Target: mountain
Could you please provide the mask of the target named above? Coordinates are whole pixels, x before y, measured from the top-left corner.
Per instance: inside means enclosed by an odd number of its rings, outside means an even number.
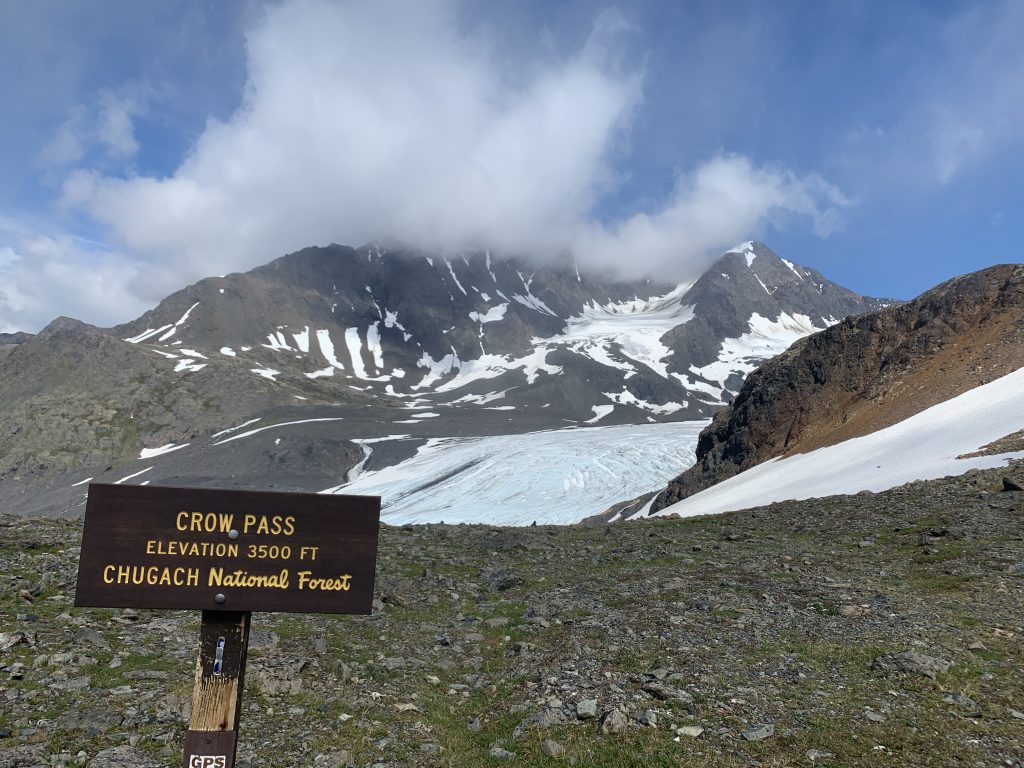
[[[15,332],[13,333],[0,333],[0,358],[6,355],[16,346],[27,342],[32,339],[32,335],[22,332]]]
[[[829,492],[885,488],[913,479],[965,471],[971,467],[999,463],[998,454],[1024,448],[1024,440],[1014,433],[1024,428],[1024,399],[1020,398],[1024,362],[1024,264],[1001,265],[951,280],[904,304],[851,318],[800,341],[750,375],[732,404],[720,410],[698,439],[696,464],[670,482],[648,507],[653,514],[693,497],[686,510],[708,509],[711,498],[725,498],[728,489],[718,488],[714,494],[696,494],[736,477],[730,488],[747,488],[724,504],[766,503],[784,493],[808,494],[819,485],[813,476],[827,477]],[[1001,450],[986,450],[986,444],[1001,439]],[[854,472],[857,461],[868,467],[861,476]],[[769,496],[775,483],[780,487],[775,496]]]
[[[305,249],[243,274],[208,278],[173,294],[135,321],[105,330],[62,317],[0,358],[0,479],[15,508],[74,510],[83,491],[73,485],[87,477],[138,482],[318,490],[409,459],[437,438],[476,438],[591,425],[609,426],[707,419],[737,392],[746,373],[802,336],[886,303],[859,296],[751,241],[727,253],[694,283],[679,285],[614,279],[580,270],[569,260],[546,266],[474,252],[448,258],[407,249],[330,247]]]

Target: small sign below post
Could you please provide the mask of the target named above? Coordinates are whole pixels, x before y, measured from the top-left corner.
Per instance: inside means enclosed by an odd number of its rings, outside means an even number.
[[[374,497],[94,484],[89,489],[75,602],[78,607],[162,608],[202,610],[202,616],[191,720],[185,741],[183,768],[232,768],[235,760],[251,611],[357,614],[371,613],[381,498]]]

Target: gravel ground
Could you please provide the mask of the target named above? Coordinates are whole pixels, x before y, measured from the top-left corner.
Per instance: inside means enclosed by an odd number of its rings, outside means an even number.
[[[596,526],[509,528],[437,525],[382,529],[375,611],[368,617],[255,614],[247,672],[239,758],[242,768],[523,765],[632,766],[1024,766],[1024,491],[1005,490],[1004,477],[1023,481],[1024,465],[872,493],[780,504],[716,517]],[[40,766],[177,766],[189,710],[199,613],[72,609],[81,523],[0,516],[0,768]]]

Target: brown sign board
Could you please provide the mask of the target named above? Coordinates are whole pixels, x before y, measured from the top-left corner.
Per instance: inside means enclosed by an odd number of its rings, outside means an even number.
[[[362,614],[371,613],[380,510],[380,497],[91,484],[89,488],[75,602],[76,607],[103,607]]]

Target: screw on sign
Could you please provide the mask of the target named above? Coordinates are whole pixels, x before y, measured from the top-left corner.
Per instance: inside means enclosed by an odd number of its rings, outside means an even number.
[[[91,484],[89,488],[75,601],[78,607],[148,608],[202,611],[191,720],[184,742],[184,768],[234,768],[246,658],[252,611],[352,614],[371,613],[380,513],[380,497],[348,496]]]

